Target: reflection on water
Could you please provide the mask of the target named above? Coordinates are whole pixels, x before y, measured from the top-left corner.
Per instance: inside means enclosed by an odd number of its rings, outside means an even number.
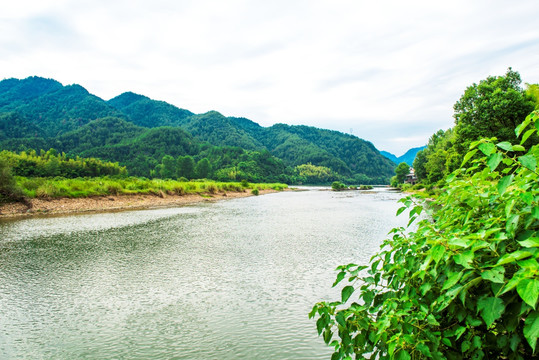
[[[0,359],[37,358],[41,359],[108,358],[147,359],[328,359],[331,352],[317,336],[315,323],[306,317],[314,303],[321,300],[338,298],[338,289],[331,289],[337,265],[350,262],[366,263],[392,227],[405,224],[407,219],[394,217],[400,195],[386,191],[338,192],[309,190],[298,192],[286,192],[179,208],[48,218],[25,219],[0,224]]]

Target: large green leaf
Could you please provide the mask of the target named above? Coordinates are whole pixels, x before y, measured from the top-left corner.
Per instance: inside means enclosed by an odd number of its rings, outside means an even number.
[[[501,317],[505,309],[505,306],[502,299],[495,297],[488,297],[482,299],[477,302],[477,309],[479,313],[480,311],[481,316],[487,325],[489,328],[495,321]]]
[[[486,280],[488,280],[495,283],[504,283],[504,278],[505,268],[500,266],[499,266],[487,271],[486,271],[481,274],[481,277]]]
[[[488,156],[495,152],[495,145],[491,143],[481,143],[478,147],[480,151],[484,154]]]
[[[476,149],[475,149],[471,151],[467,152],[460,166],[463,167],[466,162],[476,154],[478,150]]]
[[[536,170],[537,162],[537,161],[533,155],[526,155],[518,157],[518,160],[522,165],[530,170],[534,171]]]
[[[512,144],[510,142],[504,141],[505,142],[501,142],[497,144],[496,143],[497,147],[498,147],[502,149],[507,151],[511,151],[512,149]]]
[[[523,250],[519,250],[512,253],[507,254],[501,257],[498,261],[496,265],[502,265],[506,264],[532,256],[532,252]]]
[[[487,164],[491,171],[494,171],[498,166],[502,160],[503,157],[502,154],[497,152],[489,156],[487,163]]]
[[[523,331],[524,336],[535,353],[536,344],[539,333],[539,312],[533,310],[527,317],[525,321],[525,325]]]
[[[518,283],[517,287],[517,291],[521,298],[529,305],[535,309],[536,307],[537,300],[539,296],[539,280],[535,279],[524,279]]]
[[[499,182],[497,186],[498,190],[498,191],[502,196],[504,194],[507,188],[511,183],[513,180],[514,176],[513,175],[509,175],[504,177],[499,181]]]
[[[354,291],[355,290],[353,286],[347,286],[342,289],[341,296],[342,300],[341,298],[342,303],[345,303],[350,297]]]

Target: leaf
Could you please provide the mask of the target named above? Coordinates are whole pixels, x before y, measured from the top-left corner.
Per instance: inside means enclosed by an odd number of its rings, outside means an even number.
[[[344,303],[348,300],[354,291],[355,290],[353,286],[347,286],[343,288],[341,292],[341,298],[342,298],[341,302]]]
[[[482,278],[486,280],[490,281],[494,283],[504,283],[504,278],[505,268],[500,266],[484,272],[481,275]]]
[[[539,219],[539,206],[536,206],[532,209],[531,213],[534,218]]]
[[[483,154],[488,156],[495,152],[495,145],[491,143],[481,143],[478,147],[481,152],[483,152]]]
[[[394,359],[399,360],[410,360],[411,358],[411,357],[407,350],[401,349],[397,354]]]
[[[438,263],[443,256],[445,252],[445,248],[442,245],[438,244],[431,248],[431,255],[433,260],[437,263]]]
[[[477,309],[481,314],[481,316],[485,322],[489,328],[496,320],[500,318],[503,313],[505,309],[505,306],[502,299],[494,297],[489,297],[478,300],[477,305]]]
[[[495,153],[491,155],[490,155],[488,159],[487,164],[491,171],[493,171],[497,168],[501,161],[503,157],[501,153]]]
[[[429,314],[427,317],[427,321],[429,325],[438,326],[440,325],[438,321],[436,319],[433,314]]]
[[[522,145],[513,145],[512,147],[512,151],[520,151],[522,152],[526,150]]]
[[[502,265],[506,264],[532,256],[532,253],[528,251],[524,250],[519,250],[508,254],[506,254],[499,259],[496,265]]]
[[[519,223],[520,216],[515,214],[513,214],[509,216],[509,217],[506,224],[506,230],[509,236],[513,236],[518,226],[518,221]]]
[[[338,273],[337,278],[333,284],[332,287],[334,287],[340,282],[344,279],[345,275],[345,273],[346,272],[342,271]]]
[[[512,149],[512,144],[506,141],[496,144],[498,145],[496,146],[502,149],[507,151],[511,151]]]
[[[416,349],[422,353],[426,358],[431,358],[432,356],[432,355],[428,346],[423,343],[420,343],[416,345]]]
[[[531,205],[533,201],[533,197],[532,193],[528,192],[524,192],[526,193],[522,193],[518,196],[528,205]]]
[[[520,143],[521,145],[524,144],[525,141],[536,131],[538,130],[536,129],[531,129],[529,130],[524,134]]]
[[[408,208],[405,206],[401,207],[397,210],[396,216],[398,216]]]
[[[444,283],[442,290],[445,290],[450,288],[456,284],[459,281],[463,274],[462,272],[455,272],[457,273],[452,273]]]
[[[532,171],[534,171],[536,170],[537,162],[534,156],[532,155],[526,155],[518,157],[518,161],[525,167]]]
[[[523,331],[525,337],[533,351],[535,353],[536,344],[539,333],[539,312],[533,310],[527,317],[525,321],[525,325]]]
[[[460,166],[463,167],[465,163],[477,153],[478,149],[475,149],[471,151],[467,152]]]
[[[323,337],[326,344],[329,344],[333,335],[333,332],[331,330],[327,329],[324,332]]]
[[[330,318],[329,315],[324,313],[324,314],[320,315],[322,316],[317,320],[316,324],[318,333],[319,336],[329,323],[330,322]]]
[[[535,279],[524,279],[518,283],[517,288],[517,292],[523,300],[535,310],[538,297],[539,297],[539,280]]]
[[[513,175],[510,175],[503,177],[499,182],[497,186],[498,190],[498,191],[502,196],[504,194],[507,188],[511,183],[513,180]]]
[[[464,253],[454,256],[454,261],[465,268],[472,268],[470,264],[473,260],[474,256],[473,252],[469,251]]]

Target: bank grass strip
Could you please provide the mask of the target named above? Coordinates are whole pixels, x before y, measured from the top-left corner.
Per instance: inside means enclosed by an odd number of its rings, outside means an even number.
[[[244,192],[250,189],[266,190],[270,189],[280,191],[287,188],[287,184],[269,183],[225,182],[218,182],[210,180],[200,180],[184,181],[140,178],[136,177],[130,177],[114,178],[108,177],[67,179],[59,177],[53,178],[36,178],[16,177],[17,186],[21,189],[25,197],[46,199],[59,198],[81,198],[99,196],[124,195],[149,194],[163,197],[167,195],[208,194],[213,194],[231,192]]]

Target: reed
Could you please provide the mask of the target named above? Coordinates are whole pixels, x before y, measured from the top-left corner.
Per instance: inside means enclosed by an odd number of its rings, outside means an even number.
[[[183,181],[141,178],[137,177],[117,177],[78,178],[70,179],[60,177],[50,178],[36,178],[16,177],[16,183],[22,190],[25,197],[30,198],[42,198],[46,199],[63,197],[70,198],[80,198],[98,196],[145,194],[153,194],[157,196],[195,194],[212,194],[231,192],[244,192],[248,189],[255,189],[259,191],[269,189],[280,191],[287,188],[287,184],[271,183],[253,184],[249,183],[247,189],[245,183],[235,182],[220,182],[209,180]]]

